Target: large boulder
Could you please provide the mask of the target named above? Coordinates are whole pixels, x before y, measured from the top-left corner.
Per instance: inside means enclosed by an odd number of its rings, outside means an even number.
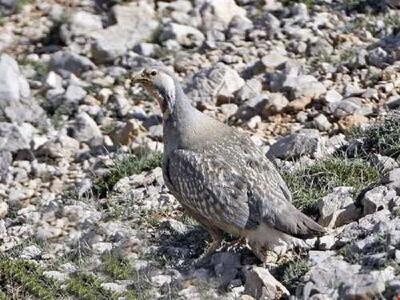
[[[103,30],[99,30],[92,34],[95,40],[94,44],[92,46],[92,54],[95,61],[101,63],[113,61],[116,57],[123,55],[129,49],[131,49],[140,42],[147,42],[152,40],[159,26],[159,21],[157,20],[155,11],[153,6],[146,1],[140,1],[138,2],[132,2],[126,5],[115,5],[112,10],[116,22],[117,23]]]
[[[71,126],[70,129],[73,138],[81,142],[89,143],[92,146],[96,146],[102,144],[103,138],[101,131],[94,120],[85,112],[81,112],[76,116],[75,121]]]
[[[244,17],[246,16],[246,10],[240,7],[236,4],[234,0],[215,0],[213,1],[206,1],[204,5],[201,10],[204,26],[209,26],[209,24],[217,23],[221,23],[225,27],[229,25],[229,24],[235,16]]]
[[[280,282],[276,280],[266,268],[256,266],[246,272],[245,294],[250,295],[259,299],[279,299],[283,295],[288,296],[290,293]]]
[[[0,0],[0,14],[3,15],[8,15],[14,12],[17,6],[18,1],[16,0]]]
[[[91,60],[84,56],[79,55],[70,51],[64,50],[66,51],[59,51],[53,54],[50,60],[50,68],[61,74],[75,73],[73,74],[78,75],[84,72],[95,68],[95,66]]]
[[[222,63],[218,63],[210,68],[203,69],[189,78],[185,87],[185,91],[189,98],[195,102],[212,103],[218,100],[225,101],[233,98],[235,92],[244,86],[245,82],[236,71]]]
[[[9,171],[9,167],[11,164],[12,160],[12,156],[10,152],[6,151],[0,151],[0,182],[6,179],[7,175]],[[0,217],[1,219],[1,214]]]
[[[176,40],[181,46],[188,47],[197,47],[201,46],[205,38],[202,32],[197,29],[193,27],[188,26],[175,23],[169,23],[162,31],[160,38],[161,41]]]
[[[321,141],[321,137],[318,131],[309,129],[301,132],[288,135],[280,139],[269,148],[268,155],[270,157],[284,159],[288,159],[297,158],[301,156],[306,155],[314,156],[320,146]]]
[[[20,71],[17,63],[13,58],[6,54],[0,54],[0,61],[0,119],[6,119],[12,122],[36,122],[42,117],[43,111],[30,95],[30,89],[27,81]]]
[[[70,18],[69,18],[67,23],[63,24],[61,28],[61,37],[65,43],[69,43],[76,37],[82,36],[85,37],[91,37],[95,32],[103,29],[101,17],[97,15],[84,11],[78,10],[71,14]]]
[[[289,96],[293,99],[304,97],[311,98],[311,99],[316,98],[325,93],[326,89],[324,85],[320,82],[313,76],[309,75],[304,75],[296,76],[289,75],[285,79],[282,85],[282,89],[289,91]]]
[[[4,151],[9,152],[15,152],[19,150],[30,149],[30,144],[32,140],[34,134],[36,130],[33,126],[28,123],[24,123],[19,125],[11,123],[4,122],[0,122],[0,152]]]

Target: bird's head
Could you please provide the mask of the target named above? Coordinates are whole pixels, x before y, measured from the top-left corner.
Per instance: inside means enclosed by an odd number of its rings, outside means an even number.
[[[164,68],[160,67],[148,67],[132,75],[132,79],[133,83],[140,83],[148,91],[150,95],[157,99],[159,103],[164,116],[171,114],[175,106],[178,83],[174,76],[169,71]]]

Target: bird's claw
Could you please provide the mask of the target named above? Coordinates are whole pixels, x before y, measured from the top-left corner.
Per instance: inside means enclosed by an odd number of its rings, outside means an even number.
[[[246,239],[243,237],[240,238],[235,240],[234,240],[224,245],[222,248],[223,251],[227,251],[234,247],[241,245],[246,242]]]
[[[205,252],[199,257],[193,261],[192,266],[194,267],[198,267],[206,263],[214,253],[219,247],[221,243],[221,240],[214,240],[209,246]]]

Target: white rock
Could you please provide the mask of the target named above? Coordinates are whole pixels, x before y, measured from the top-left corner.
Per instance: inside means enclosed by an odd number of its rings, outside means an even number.
[[[332,103],[337,102],[343,99],[343,96],[336,91],[334,90],[330,90],[326,92],[324,99],[327,103]]]
[[[65,273],[64,273],[57,271],[45,271],[44,270],[43,275],[47,277],[55,280],[61,283],[65,282],[68,278],[68,275]]]
[[[73,133],[73,137],[82,142],[88,142],[93,145],[97,145],[102,143],[103,137],[101,131],[94,120],[85,112],[81,112],[75,117],[75,121],[72,126]]]
[[[285,294],[286,295],[290,295],[289,291],[278,281],[273,277],[267,269],[260,267],[254,267],[246,273],[245,293],[257,298],[258,299],[275,299],[279,295]]]
[[[387,209],[390,201],[396,197],[396,191],[388,188],[384,186],[379,186],[367,192],[366,192],[361,202],[363,206],[363,214],[366,215],[371,214],[379,210]]]
[[[107,62],[112,61],[117,57],[127,52],[127,50],[134,47],[137,43],[142,42],[149,41],[157,29],[159,25],[153,6],[148,1],[137,1],[124,5],[114,5],[112,9],[116,22],[116,24],[108,27],[95,33],[95,42],[92,47],[92,53],[95,60],[99,62]]]
[[[209,68],[203,69],[196,73],[185,82],[187,82],[185,90],[187,94],[192,100],[206,103],[208,102],[212,102],[218,99],[228,103],[227,99],[233,99],[234,93],[244,86],[245,82],[240,76],[238,72],[222,63],[218,63]]]
[[[328,131],[332,126],[332,125],[329,121],[327,117],[323,114],[319,114],[319,115],[315,117],[313,122],[314,122],[315,127],[321,131]]]
[[[314,77],[310,75],[301,75],[299,76],[287,76],[283,83],[282,87],[290,91],[291,95],[293,99],[304,97],[317,98],[326,92],[325,86]]]
[[[41,255],[42,251],[40,248],[35,245],[30,245],[32,246],[25,247],[22,251],[20,255],[20,258],[25,259],[34,259]]]
[[[46,75],[45,82],[46,86],[53,89],[61,89],[62,87],[63,80],[62,77],[53,71],[51,71]]]
[[[266,68],[270,68],[273,69],[288,61],[289,59],[287,56],[283,55],[279,52],[275,51],[273,51],[263,57],[261,61]]]
[[[165,284],[170,284],[172,280],[172,277],[168,275],[156,275],[151,278],[152,283],[158,287],[160,287],[164,285]]]
[[[94,243],[92,246],[93,251],[97,254],[103,254],[105,252],[111,251],[113,247],[112,244],[113,243],[103,242],[97,242],[99,243]]]
[[[73,84],[69,85],[64,96],[66,100],[67,101],[73,103],[79,103],[79,101],[83,100],[87,93],[83,88],[77,85],[76,85]]]
[[[41,108],[30,95],[30,89],[27,81],[20,71],[18,64],[13,58],[3,52],[0,56],[0,80],[0,120],[2,115],[8,118],[10,121],[20,123],[25,121],[29,122],[38,120],[43,116],[43,111]],[[1,148],[1,141],[0,146]]]
[[[73,34],[77,36],[78,35],[89,35],[91,32],[103,29],[102,25],[102,21],[100,15],[91,14],[91,13],[84,11],[75,11],[70,18],[69,23],[70,29]]]
[[[102,283],[101,286],[103,289],[111,291],[117,293],[122,293],[126,291],[126,287],[123,285],[118,284],[116,283],[111,282],[107,283]]]
[[[240,7],[236,4],[234,0],[215,0],[211,1],[207,1],[204,8],[202,8],[203,14],[208,14],[212,15],[207,17],[218,20],[216,21],[222,22],[226,27],[230,22],[234,16],[246,17],[246,10]]]
[[[7,215],[8,211],[8,204],[5,202],[0,200],[0,219],[6,218],[4,217]]]
[[[169,23],[163,30],[159,38],[163,41],[171,39],[177,40],[179,44],[185,47],[200,47],[203,42],[205,38],[202,32],[195,28],[188,26],[175,23]]]

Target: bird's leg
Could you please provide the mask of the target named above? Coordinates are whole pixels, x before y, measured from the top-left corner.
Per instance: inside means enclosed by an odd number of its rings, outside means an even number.
[[[228,243],[223,247],[224,251],[228,250],[229,248],[243,244],[246,240],[246,238],[245,237],[241,237],[239,238],[234,240]]]
[[[199,257],[195,260],[193,264],[196,266],[198,266],[205,262],[220,246],[222,241],[222,235],[219,231],[209,230],[208,230],[212,238],[212,242],[208,245],[208,247],[204,253]]]
[[[264,268],[271,269],[277,266],[278,258],[277,260],[278,254],[270,250],[267,250],[264,255],[264,259],[262,261],[262,265]]]

